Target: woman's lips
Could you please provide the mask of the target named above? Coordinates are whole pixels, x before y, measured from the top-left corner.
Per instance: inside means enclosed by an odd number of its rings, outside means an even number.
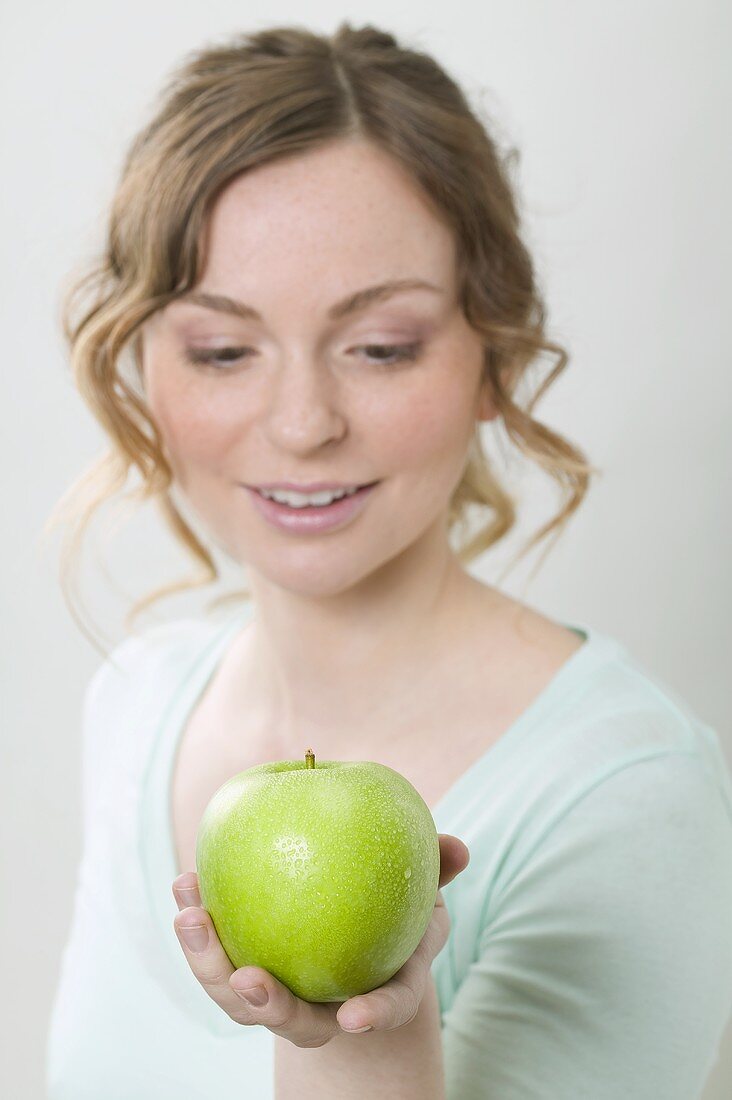
[[[266,498],[258,491],[245,486],[258,512],[271,524],[281,530],[297,533],[316,533],[340,526],[360,512],[373,491],[381,482],[376,482],[361,487],[354,493],[337,500],[330,504],[321,506],[309,505],[297,508]]]

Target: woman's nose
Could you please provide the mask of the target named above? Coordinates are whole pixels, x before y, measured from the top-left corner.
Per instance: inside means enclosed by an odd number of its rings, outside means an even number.
[[[321,364],[303,359],[289,361],[279,372],[273,388],[267,414],[267,428],[273,443],[284,449],[307,451],[342,437],[346,430],[346,421],[339,403],[338,387],[330,372]]]

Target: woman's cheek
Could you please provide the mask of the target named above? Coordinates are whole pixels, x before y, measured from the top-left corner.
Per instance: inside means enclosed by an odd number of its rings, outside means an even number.
[[[395,470],[412,468],[416,471],[434,471],[436,467],[457,465],[462,468],[463,459],[474,430],[473,399],[467,387],[455,385],[454,378],[437,379],[434,384],[407,395],[405,400],[384,409],[379,419],[385,452],[390,455]]]
[[[241,408],[222,390],[213,393],[209,388],[188,384],[183,384],[159,393],[153,412],[169,450],[179,465],[188,462],[206,465],[225,453],[228,445],[240,435],[242,428]]]

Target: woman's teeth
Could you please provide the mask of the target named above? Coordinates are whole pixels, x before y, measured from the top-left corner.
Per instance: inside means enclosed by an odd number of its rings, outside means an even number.
[[[348,490],[336,492],[324,491],[308,494],[292,491],[268,491],[260,490],[260,495],[295,508],[301,508],[309,506],[324,506],[344,497],[352,495],[358,491],[359,485]]]

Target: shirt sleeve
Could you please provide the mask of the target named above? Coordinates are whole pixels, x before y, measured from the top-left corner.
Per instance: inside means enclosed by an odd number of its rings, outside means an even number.
[[[669,752],[622,767],[582,794],[535,847],[491,906],[477,954],[442,1026],[447,1100],[564,1100],[590,1096],[595,1100],[696,1100],[715,1062],[722,1034],[732,1009],[732,818],[720,788],[695,753]]]

